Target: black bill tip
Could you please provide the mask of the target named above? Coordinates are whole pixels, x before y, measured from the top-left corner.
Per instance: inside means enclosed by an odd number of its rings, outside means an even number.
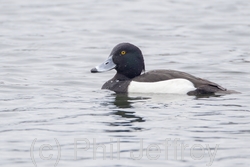
[[[99,71],[95,68],[92,68],[91,71],[91,73],[97,73]]]

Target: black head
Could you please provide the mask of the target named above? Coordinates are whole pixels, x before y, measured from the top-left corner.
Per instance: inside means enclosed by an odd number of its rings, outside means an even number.
[[[126,76],[129,78],[133,78],[140,75],[143,70],[144,72],[145,68],[144,61],[142,53],[140,49],[136,46],[129,43],[122,43],[115,46],[110,55],[113,55],[113,61],[116,65],[115,70],[116,68],[117,72]]]
[[[143,70],[144,72],[145,68],[144,61],[142,53],[140,49],[136,46],[132,44],[128,43],[121,43],[114,47],[107,61],[104,62],[104,63],[97,67],[92,69],[91,72],[100,72],[107,71],[112,69],[116,69],[117,73],[121,74],[129,78],[133,78],[140,75]]]

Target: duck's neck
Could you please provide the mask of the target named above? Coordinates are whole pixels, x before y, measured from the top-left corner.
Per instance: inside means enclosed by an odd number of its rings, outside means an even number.
[[[115,74],[114,79],[121,81],[128,80],[132,79],[130,78],[129,78],[122,74],[118,73],[116,73],[116,76]]]

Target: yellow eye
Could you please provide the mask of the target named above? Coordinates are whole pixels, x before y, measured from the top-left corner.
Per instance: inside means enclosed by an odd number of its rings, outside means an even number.
[[[126,51],[121,51],[121,55],[125,55],[126,53]]]

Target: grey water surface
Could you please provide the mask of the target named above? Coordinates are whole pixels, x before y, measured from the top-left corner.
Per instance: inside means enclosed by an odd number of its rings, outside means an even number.
[[[0,166],[16,167],[49,166],[67,167],[89,166],[108,167],[112,166],[135,167],[169,166],[176,167],[193,167],[212,166],[221,167],[250,166],[250,161],[250,67],[250,1],[244,0],[212,0],[208,1],[192,0],[125,0],[121,1],[107,0],[62,0],[58,1],[46,0],[0,0]],[[103,83],[114,75],[115,71],[98,74],[90,74],[90,69],[104,61],[108,56],[114,46],[121,42],[130,42],[140,47],[144,55],[147,71],[155,69],[170,69],[183,71],[215,82],[229,89],[235,90],[242,93],[223,96],[197,97],[182,95],[147,94],[117,95],[112,92],[100,89]]]

